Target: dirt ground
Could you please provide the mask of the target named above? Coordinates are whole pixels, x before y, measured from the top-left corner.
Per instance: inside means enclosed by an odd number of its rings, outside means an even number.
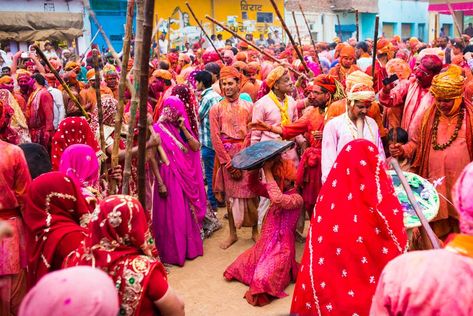
[[[204,240],[204,256],[191,260],[186,261],[184,267],[170,267],[169,283],[182,297],[185,302],[186,315],[192,316],[197,315],[230,315],[246,316],[259,315],[288,315],[292,299],[294,284],[290,284],[285,291],[289,296],[274,301],[263,307],[255,307],[247,303],[243,296],[248,289],[246,285],[235,281],[229,282],[224,279],[223,273],[227,266],[239,255],[254,244],[251,238],[251,228],[243,228],[238,231],[239,240],[225,251],[219,247],[221,241],[228,235],[228,221],[222,218],[224,210],[219,208],[218,216],[224,227],[216,232],[208,239]],[[296,242],[296,258],[299,263],[303,252],[304,245]],[[306,231],[308,222],[306,221]]]

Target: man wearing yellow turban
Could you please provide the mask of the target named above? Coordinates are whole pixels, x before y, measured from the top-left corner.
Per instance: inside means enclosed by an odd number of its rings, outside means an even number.
[[[343,46],[340,48],[339,59],[339,63],[334,67],[330,69],[329,74],[333,76],[345,87],[345,81],[348,74],[357,70],[360,70],[356,64],[355,48],[345,42],[344,44],[339,44]]]
[[[250,132],[248,125],[251,120],[252,104],[240,98],[241,74],[234,66],[223,66],[220,72],[220,86],[224,99],[211,107],[209,115],[210,125],[210,135],[216,158],[214,168],[216,174],[213,187],[215,193],[225,193],[229,226],[229,236],[221,245],[222,250],[228,248],[238,239],[236,229],[244,226],[253,228],[253,239],[257,238],[258,233],[257,216],[257,197],[249,188],[249,173],[233,168],[231,161],[233,156],[248,145],[245,140]]]
[[[387,78],[386,65],[388,61],[394,57],[395,49],[392,43],[388,39],[382,38],[377,41],[376,47],[376,59],[373,82],[374,80],[374,85],[373,87],[376,93],[383,88],[383,79]],[[366,73],[371,76],[372,72],[372,66],[370,66],[366,69]]]
[[[408,143],[404,145],[398,145],[393,152],[393,156],[402,157],[416,157],[412,165],[413,171],[423,177],[432,181],[440,179],[439,184],[436,188],[438,192],[443,198],[440,199],[440,208],[436,218],[430,224],[438,237],[444,240],[448,235],[459,231],[458,219],[459,215],[454,206],[447,201],[452,201],[451,193],[453,186],[464,167],[473,160],[473,109],[469,101],[463,99],[464,79],[461,68],[452,64],[446,71],[434,76],[430,90],[435,99],[426,111],[420,124]]]
[[[96,93],[95,86],[95,70],[90,68],[86,75],[88,81],[89,87],[86,89],[82,89],[79,94],[81,103],[86,111],[90,113],[94,113],[97,103]],[[100,82],[100,91],[102,95],[114,95],[111,89],[107,87],[105,83]]]

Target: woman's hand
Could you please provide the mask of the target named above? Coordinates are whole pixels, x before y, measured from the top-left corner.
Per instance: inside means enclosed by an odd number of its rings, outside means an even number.
[[[184,122],[185,124],[185,117],[184,119],[181,115],[181,117],[179,117],[178,122],[178,126],[180,129],[184,129],[185,127]]]
[[[158,183],[158,193],[161,198],[166,198],[168,194],[166,185],[163,183]]]

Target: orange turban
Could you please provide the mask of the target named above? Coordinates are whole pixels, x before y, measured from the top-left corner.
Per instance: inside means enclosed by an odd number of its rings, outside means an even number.
[[[248,75],[253,76],[251,75],[256,75],[261,69],[260,63],[256,62],[252,62],[248,63],[247,71]]]
[[[152,74],[152,76],[156,78],[160,78],[166,80],[172,80],[172,76],[171,72],[170,72],[166,70],[160,69],[156,69]]]
[[[391,42],[384,38],[380,38],[382,39],[379,39],[376,46],[377,48],[377,54],[388,54],[388,56],[391,52],[393,55],[394,51],[393,46]]]
[[[315,77],[313,81],[309,83],[306,89],[306,90],[310,91],[311,90],[313,86],[319,86],[325,89],[330,93],[333,94],[336,92],[337,88],[336,84],[335,79],[334,77],[330,75],[326,75],[322,74]]]
[[[386,70],[388,75],[390,76],[394,74],[396,74],[399,78],[400,79],[406,79],[410,76],[411,72],[411,69],[409,65],[405,60],[399,58],[396,58],[389,60],[387,64],[386,65]]]
[[[446,71],[438,74],[433,78],[431,88],[430,86],[430,91],[435,98],[448,99],[454,99],[461,98],[462,96],[465,78],[462,75],[462,69],[458,66],[454,65],[450,65]]]
[[[95,71],[92,67],[92,69],[88,70],[86,74],[87,81],[88,80],[95,80]]]
[[[247,55],[243,52],[238,52],[235,57],[236,60],[239,61],[246,62],[247,58]]]
[[[68,61],[70,62],[67,62],[64,68],[65,71],[75,70],[76,68],[80,68],[80,65],[76,62],[72,61]]]
[[[13,83],[13,81],[12,77],[11,77],[7,75],[3,76],[0,79],[0,84],[9,84]]]
[[[278,66],[272,70],[268,75],[266,79],[266,83],[269,88],[272,88],[276,81],[277,81],[288,71],[282,66]]]
[[[18,69],[16,72],[16,74],[17,80],[21,78],[22,77],[29,77],[27,78],[31,77],[31,73],[29,71],[22,69]]]
[[[355,57],[355,49],[350,45],[343,45],[341,49],[340,50],[340,57],[356,58]]]
[[[236,79],[241,80],[241,74],[235,67],[231,66],[225,66],[221,68],[220,73],[220,80],[231,78],[235,78]]]
[[[236,61],[231,65],[238,70],[243,71],[247,71],[248,67],[248,65],[244,62],[240,61]]]
[[[359,70],[357,70],[347,75],[346,80],[346,92],[350,91],[353,86],[358,84],[362,84],[363,86],[372,87],[373,87],[373,81],[371,76]]]

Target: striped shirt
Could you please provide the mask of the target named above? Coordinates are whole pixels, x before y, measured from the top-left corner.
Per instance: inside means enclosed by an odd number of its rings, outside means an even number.
[[[202,97],[200,103],[198,112],[199,116],[200,123],[199,128],[199,138],[201,145],[209,148],[213,149],[210,134],[210,126],[209,113],[212,106],[218,103],[222,100],[222,97],[210,87],[202,91]]]

